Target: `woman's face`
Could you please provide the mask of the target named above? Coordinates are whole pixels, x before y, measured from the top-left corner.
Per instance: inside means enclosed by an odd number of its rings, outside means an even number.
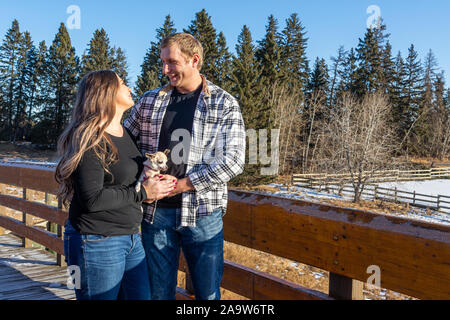
[[[119,87],[116,96],[116,108],[120,108],[125,111],[134,105],[134,103],[133,99],[131,95],[131,90],[123,81],[119,76],[117,76],[119,80]]]

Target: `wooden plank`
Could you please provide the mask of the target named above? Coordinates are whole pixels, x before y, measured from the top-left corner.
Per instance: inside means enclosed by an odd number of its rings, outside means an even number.
[[[225,261],[224,270],[224,275],[221,286],[226,289],[251,299],[258,300],[331,300],[327,295],[318,291],[312,290],[299,285],[253,269],[229,261]]]
[[[381,287],[390,289],[423,299],[450,299],[450,274],[447,269],[450,262],[450,227],[442,225],[429,224],[401,218],[296,200],[291,200],[245,192],[231,190],[229,194],[229,209],[224,218],[224,232],[225,240],[307,264],[364,282],[368,279],[367,268],[372,265],[378,265],[381,270]]]
[[[43,245],[63,255],[64,253],[64,248],[63,241],[57,238],[57,236],[47,232],[34,227],[28,227],[24,225],[16,220],[8,217],[0,217],[0,226],[5,228],[14,232],[22,237],[25,237],[35,242]]]
[[[8,164],[2,163],[0,166],[0,183],[10,185],[29,188],[34,190],[56,194],[58,189],[58,185],[54,178],[54,168],[41,166],[13,164]]]
[[[59,225],[64,225],[68,217],[68,213],[51,206],[35,202],[26,201],[22,199],[15,197],[7,195],[0,195],[0,205],[19,211],[26,212],[29,214],[33,215],[58,224]]]

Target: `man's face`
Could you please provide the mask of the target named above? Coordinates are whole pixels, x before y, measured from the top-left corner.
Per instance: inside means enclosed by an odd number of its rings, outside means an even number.
[[[196,63],[195,54],[193,58],[189,59],[183,54],[177,45],[173,45],[161,49],[161,59],[163,63],[163,73],[168,76],[170,80],[170,84],[175,87],[183,88],[185,86],[192,80],[197,70]]]

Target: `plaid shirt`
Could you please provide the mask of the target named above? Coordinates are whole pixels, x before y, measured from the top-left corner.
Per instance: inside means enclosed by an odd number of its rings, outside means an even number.
[[[186,172],[195,189],[182,193],[181,226],[195,226],[196,219],[209,214],[218,209],[222,209],[222,216],[226,213],[228,195],[226,182],[243,171],[245,159],[245,149],[246,137],[244,124],[239,105],[236,99],[224,90],[208,81],[202,76],[203,87],[199,97],[194,115]],[[170,84],[167,86],[146,92],[133,108],[129,117],[125,120],[124,124],[138,140],[138,145],[142,154],[158,152],[159,136],[166,109],[169,103],[173,88]],[[145,207],[144,220],[153,223],[153,215],[156,208],[156,202]]]

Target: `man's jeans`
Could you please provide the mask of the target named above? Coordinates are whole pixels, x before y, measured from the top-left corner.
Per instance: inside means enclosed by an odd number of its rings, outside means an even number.
[[[217,210],[210,215],[196,220],[196,227],[180,227],[181,222],[181,209],[157,208],[154,217],[153,225],[143,221],[141,231],[148,264],[152,299],[159,300],[175,300],[175,294],[180,251],[182,249],[188,265],[194,289],[196,300],[220,300],[220,285],[223,273],[224,264],[223,255],[223,227],[221,210]]]
[[[83,235],[77,232],[68,221],[65,226],[64,243],[64,248],[66,259],[68,266],[74,265],[79,267],[80,273],[80,282],[78,290],[75,282],[75,291],[77,300],[150,300],[150,289],[148,281],[148,271],[145,259],[145,254],[139,234],[106,237],[98,235]]]

